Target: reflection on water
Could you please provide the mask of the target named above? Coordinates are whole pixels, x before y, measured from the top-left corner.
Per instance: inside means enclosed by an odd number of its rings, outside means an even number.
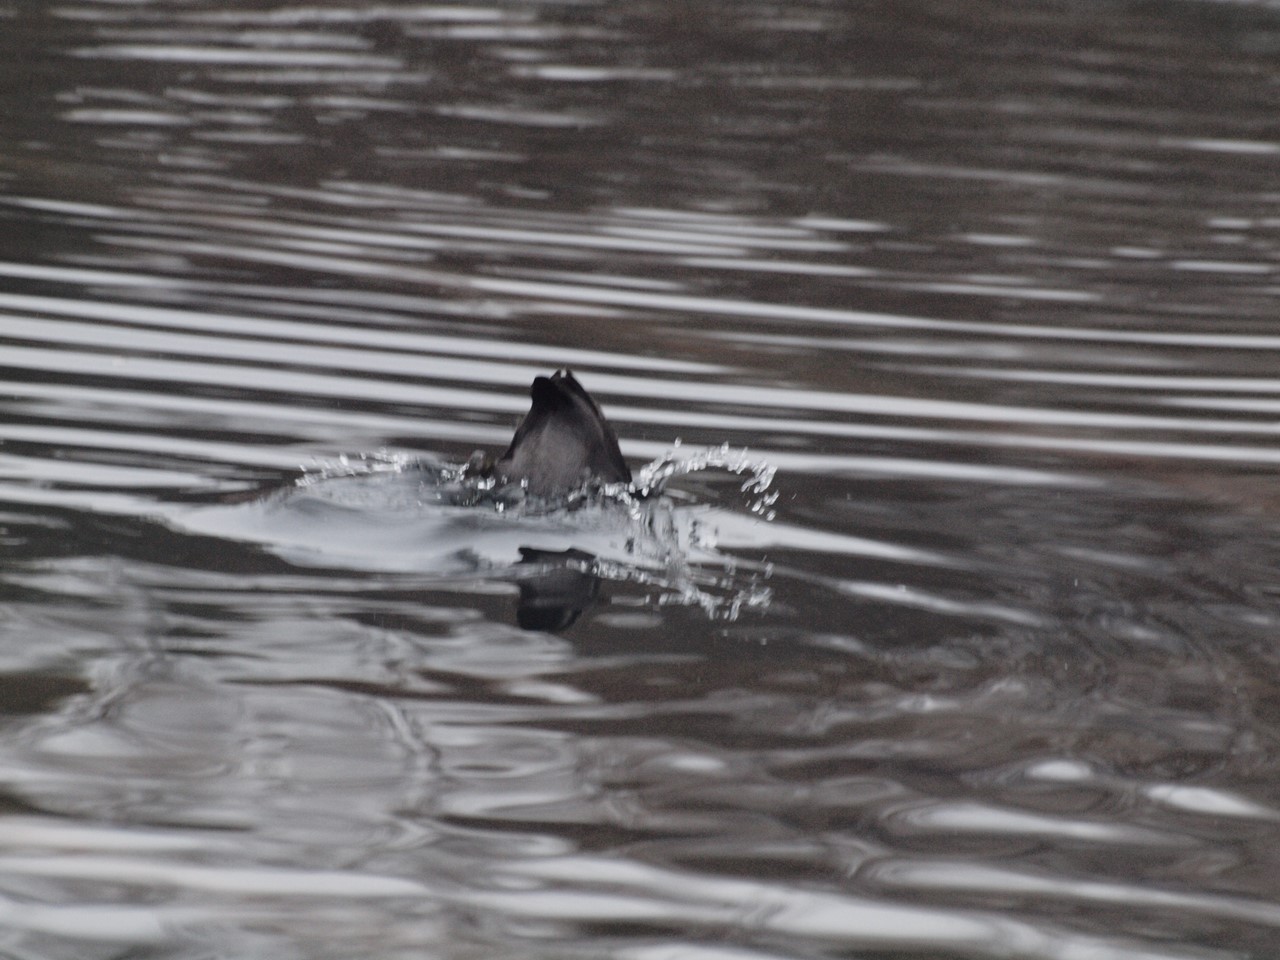
[[[629,960],[823,957],[1246,958],[1269,956],[1276,926],[1277,718],[1277,275],[1275,10],[1246,2],[887,4],[498,5],[193,3],[0,3],[0,544],[0,916],[6,954],[25,957],[619,957]],[[663,493],[525,515],[447,501],[440,467],[507,444],[534,375],[571,365],[605,407],[640,486]]]

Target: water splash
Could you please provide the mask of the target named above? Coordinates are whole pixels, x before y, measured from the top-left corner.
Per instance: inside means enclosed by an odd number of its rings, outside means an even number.
[[[747,448],[735,449],[726,444],[681,456],[681,440],[676,439],[671,450],[642,468],[634,488],[639,498],[647,498],[661,493],[672,478],[702,472],[718,470],[745,477],[739,490],[751,496],[744,505],[750,512],[768,521],[774,520],[775,512],[772,508],[778,497],[778,491],[770,489],[777,469],[766,460],[749,458]]]
[[[510,525],[513,538],[542,536],[552,523],[557,532],[592,546],[591,556],[568,563],[579,571],[611,582],[640,586],[645,592],[612,599],[615,604],[649,608],[680,606],[700,608],[711,620],[734,621],[746,610],[765,610],[772,600],[770,563],[727,554],[718,548],[718,519],[743,509],[765,522],[772,520],[778,492],[771,487],[777,469],[764,460],[727,445],[685,451],[677,439],[670,450],[639,470],[634,484],[588,482],[563,497],[548,500],[529,496],[519,484],[501,484],[491,477],[477,476],[468,463],[446,463],[384,450],[317,461],[305,467],[295,486],[340,506],[355,510],[410,511],[417,515],[459,511],[477,518],[487,515]],[[672,480],[717,472],[740,476],[741,505],[666,490]]]
[[[314,459],[311,463],[300,465],[301,475],[295,480],[295,486],[302,488],[312,487],[328,480],[382,473],[400,473],[412,467],[418,467],[423,464],[419,458],[382,449],[378,451],[353,455],[343,454],[331,459]]]
[[[703,473],[726,472],[744,478],[738,488],[745,496],[744,509],[766,522],[774,519],[778,491],[771,489],[777,469],[765,460],[750,457],[746,449],[733,449],[727,444],[695,451],[684,451],[678,438],[670,450],[641,468],[635,483],[607,486],[603,493],[628,506],[634,532],[628,547],[633,561],[627,564],[598,563],[598,573],[608,578],[652,587],[654,591],[639,601],[648,606],[697,606],[712,620],[735,621],[745,609],[762,610],[770,606],[773,591],[764,584],[773,571],[768,561],[748,561],[718,550],[716,514],[732,508],[729,504],[684,501],[665,492],[671,480]]]

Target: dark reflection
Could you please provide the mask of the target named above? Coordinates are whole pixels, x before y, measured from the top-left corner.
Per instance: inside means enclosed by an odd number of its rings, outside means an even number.
[[[70,697],[86,693],[92,688],[84,679],[51,672],[32,672],[0,675],[0,721],[22,715],[36,715],[56,709],[60,703]]]
[[[520,628],[548,632],[562,631],[571,626],[588,606],[596,602],[602,579],[589,570],[595,558],[592,554],[579,550],[550,551],[520,547],[521,564],[537,565],[537,572],[530,575],[517,574],[519,597],[516,608],[516,619]]]

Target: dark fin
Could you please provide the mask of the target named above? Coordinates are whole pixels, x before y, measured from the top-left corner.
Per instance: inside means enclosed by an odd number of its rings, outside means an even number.
[[[516,430],[510,446],[495,465],[496,472],[510,481],[526,481],[529,492],[535,496],[550,497],[567,493],[591,478],[610,483],[631,481],[631,474],[620,452],[616,435],[596,403],[568,370],[546,377],[536,377],[531,388],[532,406]]]

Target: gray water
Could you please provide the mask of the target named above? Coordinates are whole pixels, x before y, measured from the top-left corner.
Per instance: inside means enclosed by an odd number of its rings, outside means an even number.
[[[1280,523],[1280,327],[1280,8],[1242,2],[508,3],[10,2],[0,7],[0,950],[4,958],[619,958],[623,960],[1273,958],[1280,917]],[[672,473],[661,496],[600,498],[549,511],[460,498],[454,469],[478,448],[500,451],[525,408],[532,376],[570,366],[614,422],[633,472]]]

